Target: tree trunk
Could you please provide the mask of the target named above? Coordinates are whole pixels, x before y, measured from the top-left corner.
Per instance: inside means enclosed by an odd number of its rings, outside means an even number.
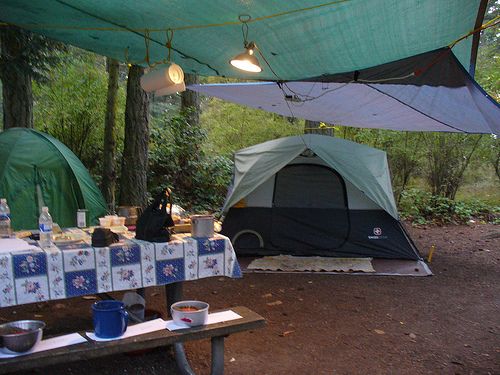
[[[193,191],[196,183],[195,178],[195,170],[189,165],[192,164],[201,157],[201,142],[196,142],[190,146],[191,152],[188,152],[189,149],[185,148],[183,153],[178,155],[178,165],[183,173],[179,174],[175,180],[175,187],[183,192]],[[193,134],[198,134],[200,127],[200,99],[198,93],[190,90],[187,90],[181,93],[181,108],[180,110],[186,121],[184,124],[185,130],[183,131]],[[199,84],[199,77],[195,74],[185,74],[184,80],[186,85],[195,84]]]
[[[322,128],[321,125],[322,123],[318,121],[305,120],[304,131],[305,134],[318,134],[323,135],[334,136],[334,129],[330,127],[326,128]]]
[[[200,101],[198,92],[187,90],[181,93],[181,111],[184,115],[189,124],[193,126],[199,126],[200,106]],[[192,84],[199,84],[199,79],[198,75],[186,73],[184,79],[186,86]]]
[[[20,127],[33,128],[33,102],[31,78],[29,71],[21,68],[27,64],[26,58],[23,54],[27,47],[27,40],[26,36],[12,27],[4,27],[0,34],[1,42],[1,63],[0,77],[2,81],[3,105],[3,126],[5,130],[14,127]]]
[[[101,189],[106,202],[113,207],[115,206],[116,167],[116,163],[115,159],[116,153],[116,124],[117,102],[119,63],[115,59],[107,58],[108,78],[107,101],[107,105],[105,117],[104,142],[103,155],[102,185]]]
[[[149,129],[149,98],[147,93],[143,91],[140,85],[140,77],[144,74],[144,70],[141,66],[132,65],[129,70],[127,85],[127,93],[125,115],[125,133],[120,185],[120,205],[132,205],[145,207],[147,203],[147,179],[148,157]]]

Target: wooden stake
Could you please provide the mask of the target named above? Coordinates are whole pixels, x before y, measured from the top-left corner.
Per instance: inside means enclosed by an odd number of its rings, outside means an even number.
[[[432,245],[429,251],[428,257],[427,258],[427,262],[429,263],[433,262],[432,261],[433,254],[435,250],[435,245]]]

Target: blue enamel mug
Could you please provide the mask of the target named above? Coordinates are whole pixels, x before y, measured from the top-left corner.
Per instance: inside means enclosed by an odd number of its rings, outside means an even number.
[[[95,335],[100,338],[113,338],[121,336],[126,331],[128,323],[128,315],[123,302],[112,300],[104,300],[102,301],[97,301],[92,305],[94,329]]]

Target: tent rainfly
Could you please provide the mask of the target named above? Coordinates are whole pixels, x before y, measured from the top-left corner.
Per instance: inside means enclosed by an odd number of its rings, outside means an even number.
[[[62,227],[69,227],[76,226],[76,213],[78,209],[87,209],[87,225],[97,224],[98,218],[106,214],[106,205],[103,197],[87,170],[72,151],[56,139],[46,134],[32,129],[22,128],[13,128],[0,133],[0,197],[6,197],[11,210],[13,228],[17,230],[38,228],[38,219],[41,206],[48,206],[53,219]]]
[[[274,255],[278,254],[331,256],[336,257],[366,257],[420,260],[420,254],[400,223],[393,195],[387,160],[385,152],[363,145],[333,137],[309,134],[300,136],[282,138],[263,143],[238,151],[235,155],[233,182],[229,190],[223,210],[225,215],[222,232],[231,238],[238,254],[243,255]]]

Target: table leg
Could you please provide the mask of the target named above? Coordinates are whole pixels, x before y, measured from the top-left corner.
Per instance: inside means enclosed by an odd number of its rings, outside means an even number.
[[[224,372],[224,339],[223,335],[218,337],[211,337],[211,347],[212,351],[211,356],[212,360],[211,367],[211,375],[222,375]]]
[[[174,343],[174,351],[176,363],[178,368],[182,375],[195,375],[188,362],[185,352],[184,347],[182,343]],[[170,309],[172,304],[181,300],[182,300],[183,293],[182,282],[178,282],[165,285],[166,298],[167,308],[167,313],[170,317]]]
[[[167,315],[171,317],[170,310],[171,306],[173,303],[181,301],[183,297],[183,286],[182,282],[175,282],[177,283],[166,284],[165,287],[166,295],[167,311]]]
[[[146,295],[145,290],[147,290],[143,287],[144,288],[139,288],[136,290],[137,294],[139,294],[142,298],[146,299]]]
[[[211,340],[211,346],[212,352],[211,357],[212,361],[211,368],[211,375],[222,375],[224,372],[224,337],[213,337]],[[178,368],[182,375],[196,375],[191,368],[187,359],[184,348],[183,343],[175,343],[174,348],[175,358]],[[183,299],[183,294],[182,281],[165,285],[166,296],[167,300],[167,312],[170,317],[170,309],[172,304]]]

